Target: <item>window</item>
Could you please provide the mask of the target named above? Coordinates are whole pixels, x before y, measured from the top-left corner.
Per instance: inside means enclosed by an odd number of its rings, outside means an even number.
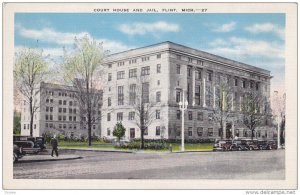
[[[145,66],[147,67],[142,67],[141,75],[143,76],[148,75],[150,75],[150,66]]]
[[[108,68],[112,68],[112,64],[108,64]]]
[[[259,83],[256,83],[256,90],[259,90]]]
[[[27,129],[31,128],[30,127],[29,123],[28,125],[27,123]]]
[[[193,115],[192,111],[188,111],[188,116],[189,120],[193,120]]]
[[[47,115],[45,115],[45,120],[49,120],[49,116]]]
[[[66,108],[63,108],[63,113],[66,113]]]
[[[49,128],[53,128],[53,124],[51,122],[49,125]]]
[[[130,61],[129,59],[129,64],[132,64],[137,63],[137,59],[131,59]]]
[[[180,91],[176,91],[176,102],[179,103],[181,99],[181,92]]]
[[[64,100],[63,102],[63,106],[64,105],[68,104],[66,102],[68,101]]]
[[[73,109],[73,113],[76,114],[76,109]]]
[[[62,108],[60,108],[58,110],[60,114],[62,112]]]
[[[142,84],[142,99],[143,103],[149,103],[149,83],[147,82],[143,83]]]
[[[48,123],[45,123],[45,127],[48,128]]]
[[[117,80],[124,79],[125,73],[125,71],[118,71],[117,74]]]
[[[59,92],[59,96],[61,96],[61,92]]]
[[[252,80],[250,83],[250,88],[252,89],[254,86],[254,82]]]
[[[46,107],[46,112],[50,111],[49,110],[49,107]]]
[[[160,110],[156,110],[156,119],[160,119]]]
[[[110,136],[111,133],[110,128],[107,128],[107,136]]]
[[[111,119],[111,114],[109,113],[107,113],[107,121],[110,121]]]
[[[188,77],[191,77],[192,73],[192,69],[189,65],[187,68],[187,71]]]
[[[244,79],[242,82],[242,87],[245,88],[246,88],[246,81]]]
[[[66,121],[66,116],[63,116],[63,121]]]
[[[50,112],[53,112],[53,107],[48,108],[50,109]]]
[[[71,100],[69,103],[69,106],[72,106],[73,104],[73,102]]]
[[[134,69],[130,69],[129,72],[129,78],[137,77],[137,69],[136,68]]]
[[[73,116],[73,121],[76,121],[76,116]]]
[[[134,120],[135,118],[135,112],[129,112],[128,119],[129,120]]]
[[[49,103],[49,99],[46,99],[46,103]],[[24,102],[24,106],[26,104],[25,100]]]
[[[73,108],[69,108],[69,113],[71,114],[73,110],[71,109]]]
[[[201,70],[195,70],[195,79],[200,80],[201,80]]]
[[[130,139],[136,138],[135,137],[135,128],[130,128]]]
[[[160,136],[161,132],[160,131],[160,126],[156,126],[156,136]]]
[[[208,81],[212,81],[212,73],[213,72],[209,71],[207,73],[207,79]]]
[[[74,124],[73,129],[76,129],[77,128],[76,124]]]
[[[96,129],[96,125],[93,125],[93,129]]]
[[[62,124],[59,124],[59,128],[61,129],[62,128]]]
[[[235,86],[238,86],[238,79],[236,77],[234,82],[235,84]]]
[[[69,124],[69,129],[72,129],[72,124]]]
[[[208,136],[213,136],[213,128],[208,128]]]
[[[62,100],[59,100],[59,105],[62,105]]]
[[[156,102],[161,102],[161,92],[159,91],[160,92],[156,92]]]
[[[108,97],[108,107],[111,106],[111,97]]]
[[[66,129],[66,124],[63,124],[63,128]]]
[[[24,124],[24,129],[26,129],[26,124]]]
[[[182,111],[178,110],[176,112],[176,118],[179,120],[181,117],[181,112]]]
[[[159,87],[160,83],[160,80],[157,80],[157,84]]]
[[[157,54],[157,59],[160,59],[161,58],[161,54]]]
[[[196,105],[200,105],[201,104],[200,99],[200,92],[201,88],[200,90],[200,85],[195,85],[195,103]]]
[[[50,99],[50,103],[53,103],[53,99]]]
[[[126,63],[123,61],[119,62],[117,64],[118,66],[122,66]]]
[[[136,100],[136,84],[131,84],[129,87],[129,103],[130,105],[134,105]]]
[[[190,138],[193,134],[193,130],[192,127],[189,127],[188,130],[188,135]]]
[[[62,116],[59,115],[58,118],[59,122],[60,121],[62,120]]]
[[[197,133],[199,137],[203,136],[203,127],[197,127]]]
[[[179,64],[177,64],[176,71],[177,74],[181,74],[180,68],[181,68]]]
[[[203,65],[203,61],[199,60],[197,60],[197,64],[199,65]]]
[[[34,129],[36,129],[36,124],[34,124]]]
[[[118,86],[118,105],[123,105],[124,103],[124,95],[123,90],[124,92],[124,86]]]
[[[123,119],[123,113],[122,112],[118,112],[117,115],[117,121],[122,121]]]
[[[197,115],[197,120],[202,121],[203,121],[203,112],[198,112]]]
[[[191,63],[193,62],[193,59],[192,58],[188,58],[188,62]]]
[[[111,81],[112,79],[112,73],[108,73],[108,81]]]
[[[208,116],[208,121],[211,122],[213,121],[213,113],[209,113]]]
[[[148,135],[148,127],[145,127],[144,131],[144,135]]]
[[[72,116],[69,116],[69,121],[72,121]]]
[[[157,73],[161,73],[161,64],[157,64]]]
[[[150,59],[150,57],[142,57],[142,62],[147,61],[151,60]]]

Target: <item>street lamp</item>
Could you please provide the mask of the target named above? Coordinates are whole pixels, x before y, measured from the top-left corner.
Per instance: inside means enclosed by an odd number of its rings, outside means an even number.
[[[188,102],[189,101],[185,100],[184,95],[184,91],[183,93],[183,97],[182,101],[179,102],[179,107],[181,111],[182,115],[182,122],[181,137],[182,135],[181,142],[182,142],[181,147],[181,151],[183,152],[185,151],[184,144],[184,112],[187,108]]]

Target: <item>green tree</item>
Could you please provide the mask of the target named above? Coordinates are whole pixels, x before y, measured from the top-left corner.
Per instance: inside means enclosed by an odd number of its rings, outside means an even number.
[[[91,146],[92,138],[92,126],[102,118],[97,111],[101,110],[101,95],[100,90],[102,85],[102,64],[105,54],[102,47],[102,43],[98,43],[94,40],[90,40],[89,36],[85,36],[84,38],[78,39],[75,38],[74,50],[68,52],[65,48],[62,69],[64,80],[68,83],[73,85],[77,91],[76,98],[79,104],[81,124],[87,124],[88,130],[88,145]]]
[[[113,136],[117,137],[118,139],[119,142],[121,138],[125,135],[126,129],[122,124],[123,123],[119,122],[115,125],[113,132]]]
[[[48,64],[43,56],[43,50],[36,48],[24,48],[17,52],[15,56],[14,73],[14,77],[16,86],[23,96],[24,104],[28,105],[29,109],[30,117],[30,136],[34,135],[33,134],[33,121],[35,113],[37,112],[40,106],[40,102],[38,101],[38,97],[40,93],[40,84],[44,79],[48,71]]]
[[[13,130],[13,134],[18,135],[22,134],[21,133],[21,113],[15,111],[14,113],[14,117],[13,122],[14,123]]]

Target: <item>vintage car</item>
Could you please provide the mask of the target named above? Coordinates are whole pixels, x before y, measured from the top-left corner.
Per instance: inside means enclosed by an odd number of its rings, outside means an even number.
[[[18,159],[22,158],[23,157],[23,153],[22,148],[18,147],[17,145],[13,144],[13,161],[14,163],[18,161]]]
[[[239,139],[237,140],[233,140],[233,143],[231,147],[231,150],[236,151],[236,150],[241,151],[245,151],[250,149],[248,143],[247,145],[247,140],[243,139]]]
[[[230,151],[232,146],[232,140],[216,140],[213,147],[213,151]]]
[[[46,149],[46,145],[43,137],[39,137],[23,136],[18,136],[14,135],[13,140],[14,142],[18,142],[23,141],[23,142],[30,141],[34,143],[33,148],[40,148],[41,150],[42,151]]]
[[[256,139],[245,139],[248,146],[249,150],[259,150],[260,149],[258,144],[258,140]]]

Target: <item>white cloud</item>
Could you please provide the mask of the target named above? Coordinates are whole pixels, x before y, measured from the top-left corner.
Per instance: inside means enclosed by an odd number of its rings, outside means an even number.
[[[149,23],[142,23],[144,22],[139,23],[127,24],[122,24],[119,26],[119,30],[124,33],[126,34],[133,35],[143,35],[147,33],[167,32],[177,32],[180,30],[180,26],[178,24],[163,22],[165,21],[157,21],[159,22]]]
[[[255,57],[273,59],[284,59],[284,45],[274,42],[269,42],[257,40],[253,40],[242,38],[235,37],[231,37],[231,38],[225,40],[223,39],[217,39],[210,44],[211,48],[209,48],[209,52],[230,58],[238,59],[246,59],[251,57]]]
[[[44,28],[40,30],[32,29],[27,29],[23,27],[19,26],[18,29],[21,36],[27,38],[42,41],[40,42],[52,43],[63,46],[73,44],[74,42],[75,37],[77,38],[81,38],[85,36],[92,38],[92,36],[87,32],[81,32],[77,33],[69,32],[59,32],[54,30],[50,28]],[[130,49],[132,48],[132,46],[128,46],[121,42],[113,40],[105,39],[100,39],[94,39],[98,42],[102,42],[104,50],[108,50],[112,52],[118,52]],[[57,50],[52,49],[52,54],[57,55],[59,54]],[[50,51],[49,47],[47,50]]]
[[[285,33],[284,34],[284,29],[278,26],[271,23],[262,23],[258,24],[254,24],[250,26],[245,27],[245,30],[254,34],[263,33],[268,33],[270,32],[275,34],[281,38],[282,39],[284,39]]]
[[[231,23],[227,23],[220,26],[214,25],[215,26],[213,30],[211,31],[218,32],[222,32],[226,33],[224,32],[229,32],[234,30],[236,26],[236,22],[229,22]]]

